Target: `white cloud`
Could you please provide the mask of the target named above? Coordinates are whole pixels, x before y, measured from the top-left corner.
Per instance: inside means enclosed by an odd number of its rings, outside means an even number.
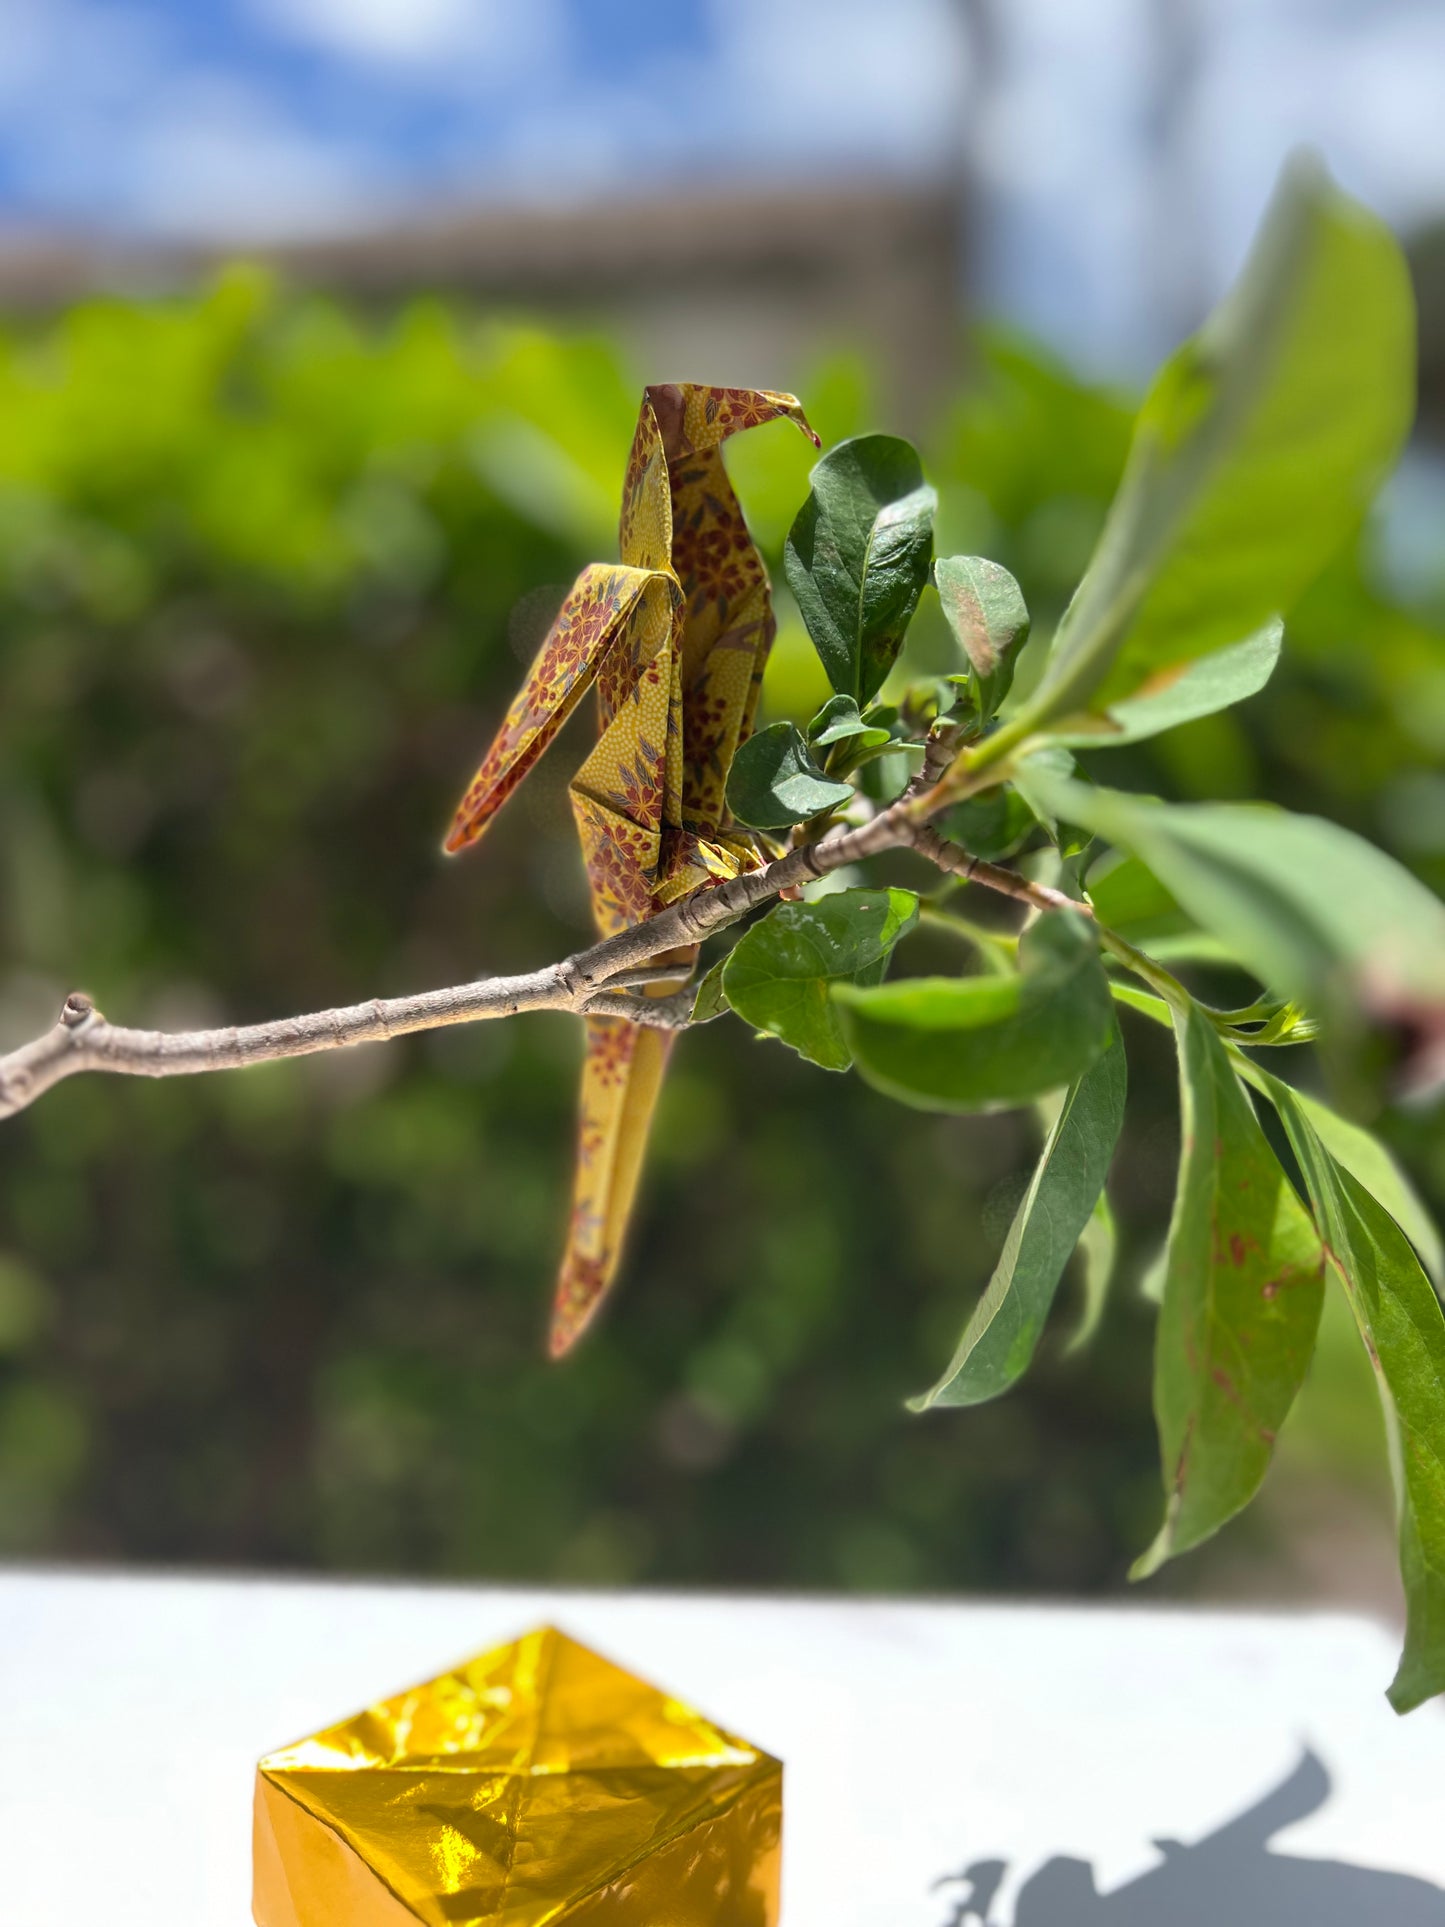
[[[565,38],[562,13],[556,0],[248,0],[248,12],[277,38],[310,47],[345,60],[377,68],[392,77],[420,77],[466,87],[498,86],[558,57]]]
[[[126,189],[131,206],[149,232],[168,238],[247,242],[295,238],[364,226],[394,211],[399,194],[373,156],[359,145],[319,139],[298,126],[256,90],[222,76],[191,77],[159,99],[136,132],[127,160]]]
[[[642,56],[626,80],[569,71],[515,97],[488,175],[504,193],[586,197],[626,187],[643,190],[683,179],[735,182],[764,175],[816,180],[832,171],[855,175],[872,169],[937,178],[958,165],[961,110],[966,96],[966,61],[953,0],[893,0],[885,14],[873,0],[716,0],[708,9],[709,43],[703,53]],[[465,131],[453,147],[453,167],[464,178],[469,160]]]
[[[710,10],[715,51],[699,81],[695,100],[721,134],[735,124],[738,149],[745,154],[759,142],[771,153],[832,159],[846,155],[912,167],[939,167],[959,152],[967,77],[965,47],[955,0],[762,0],[716,0]]]

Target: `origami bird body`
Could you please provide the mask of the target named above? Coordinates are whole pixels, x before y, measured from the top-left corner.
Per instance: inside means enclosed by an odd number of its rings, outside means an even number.
[[[537,761],[593,682],[598,693],[599,739],[569,787],[598,927],[604,937],[640,922],[697,887],[736,876],[760,861],[753,839],[729,825],[724,792],[733,754],[751,730],[764,668],[775,630],[768,579],[724,470],[720,446],[734,433],[784,416],[818,444],[794,396],[680,383],[646,389],[625,476],[620,527],[621,565],[591,564],[579,575],[458,811],[444,847],[452,853],[469,846]],[[555,1357],[566,1351],[591,1319],[614,1277],[671,1040],[665,1031],[613,1018],[588,1018],[576,1174],[568,1243],[556,1289],[549,1347]],[[696,956],[690,949],[667,955],[684,979]]]

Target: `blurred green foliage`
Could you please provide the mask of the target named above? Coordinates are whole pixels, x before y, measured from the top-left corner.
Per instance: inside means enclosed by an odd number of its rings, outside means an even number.
[[[77,1079],[7,1126],[0,1140],[0,1550],[13,1555],[132,1557],[591,1581],[1086,1590],[1115,1585],[1154,1523],[1157,1465],[1147,1389],[1151,1315],[1131,1286],[1162,1233],[1177,1140],[1168,1038],[1130,1027],[1132,1104],[1115,1194],[1127,1255],[1093,1349],[1066,1359],[1056,1335],[1025,1385],[996,1406],[912,1418],[902,1403],[938,1375],[1027,1177],[1028,1122],[920,1116],[719,1025],[678,1046],[630,1263],[605,1326],[560,1368],[542,1361],[541,1336],[568,1184],[578,1026],[544,1015],[194,1083]],[[606,552],[641,381],[607,345],[496,324],[429,302],[368,322],[236,272],[193,300],[89,304],[0,349],[0,1044],[40,1029],[78,979],[118,1022],[243,1021],[549,961],[586,936],[589,914],[564,791],[583,738],[571,731],[469,861],[445,864],[438,840],[497,715],[579,564]],[[1364,550],[1341,561],[1291,625],[1284,669],[1261,699],[1110,758],[1109,779],[1190,796],[1267,795],[1356,824],[1445,888],[1445,654],[1439,622],[1386,596]],[[924,457],[941,494],[939,551],[990,554],[1020,577],[1044,640],[1088,554],[1123,460],[1131,412],[1015,341],[986,337]],[[775,572],[811,457],[783,424],[738,443],[732,473]],[[807,717],[827,687],[782,591],[782,628],[766,691],[769,716]],[[825,440],[877,426],[866,369],[837,361],[803,395]],[[1373,1428],[1358,1377],[1343,1366],[1327,1423],[1300,1416],[1308,1451],[1352,1465]],[[1408,1119],[1392,1132],[1437,1202],[1445,1197],[1445,1146]],[[916,627],[915,657],[952,660],[936,604]]]

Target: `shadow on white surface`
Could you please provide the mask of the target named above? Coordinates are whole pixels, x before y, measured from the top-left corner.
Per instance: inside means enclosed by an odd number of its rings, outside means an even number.
[[[1308,1749],[1291,1775],[1256,1805],[1192,1846],[1169,1839],[1154,1842],[1164,1859],[1143,1875],[1104,1895],[1096,1890],[1093,1868],[1084,1860],[1061,1856],[1048,1860],[1018,1891],[1011,1927],[1216,1927],[1223,1921],[1234,1927],[1445,1927],[1445,1890],[1418,1877],[1271,1851],[1268,1843],[1277,1832],[1317,1812],[1329,1798],[1332,1780],[1320,1759]],[[1004,1927],[993,1909],[1008,1872],[1005,1860],[982,1860],[937,1883],[952,1908],[939,1927]]]

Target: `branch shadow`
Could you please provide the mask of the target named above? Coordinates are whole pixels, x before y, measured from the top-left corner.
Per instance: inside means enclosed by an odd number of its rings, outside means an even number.
[[[1306,1749],[1297,1768],[1259,1803],[1192,1846],[1168,1839],[1154,1842],[1163,1857],[1159,1864],[1123,1886],[1101,1896],[1089,1862],[1061,1855],[1048,1861],[1019,1890],[1011,1927],[1217,1927],[1223,1922],[1232,1927],[1445,1927],[1445,1891],[1423,1878],[1270,1851],[1273,1834],[1319,1810],[1331,1791],[1330,1777],[1318,1756]],[[1008,1866],[1003,1861],[979,1861],[936,1885],[956,1890],[944,1927],[1004,1927],[992,1912]]]

